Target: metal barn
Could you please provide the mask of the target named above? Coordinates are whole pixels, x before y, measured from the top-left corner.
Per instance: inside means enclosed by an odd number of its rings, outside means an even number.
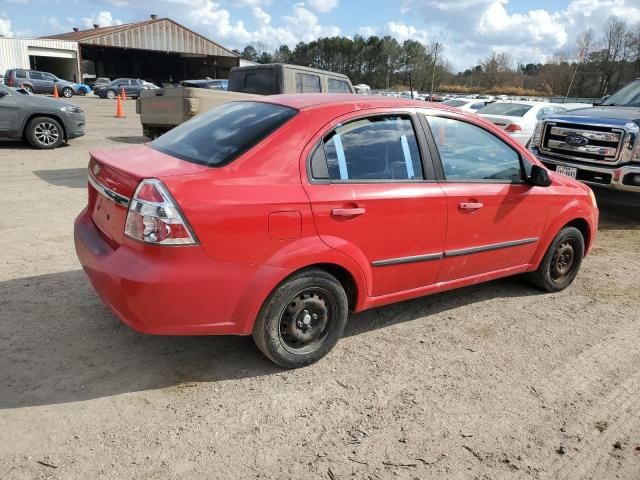
[[[76,29],[68,33],[46,37],[50,39],[77,42],[82,78],[107,77],[112,79],[120,77],[132,77],[145,79],[159,84],[193,78],[228,78],[229,70],[239,64],[239,56],[233,52],[179,24],[168,18],[158,18],[153,14],[150,20],[109,27],[95,25],[93,29],[83,30]]]

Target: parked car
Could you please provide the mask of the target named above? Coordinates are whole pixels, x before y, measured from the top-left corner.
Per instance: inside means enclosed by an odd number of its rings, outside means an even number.
[[[93,88],[99,87],[107,85],[111,83],[111,79],[106,77],[98,77],[93,85]]]
[[[214,90],[228,90],[228,85],[229,81],[226,79],[199,79],[197,80],[185,80],[180,83],[181,86],[185,87],[202,88]]]
[[[489,102],[486,100],[481,100],[470,98],[458,98],[454,99],[446,100],[442,102],[445,105],[452,107],[458,108],[464,111],[471,112],[475,112],[487,105]]]
[[[603,98],[597,105],[550,115],[537,124],[531,144],[532,151],[550,169],[592,185],[622,191],[640,193],[640,77],[611,95]]]
[[[229,102],[241,100],[249,100],[259,96],[292,93],[356,93],[347,76],[336,73],[302,66],[285,64],[263,64],[243,67],[234,67],[230,72],[228,91],[214,91],[198,88],[165,88],[155,91],[143,92],[136,104],[136,111],[140,116],[144,135],[150,138],[154,138],[197,115]]]
[[[536,286],[548,292],[561,291],[572,283],[595,238],[599,212],[592,191],[583,184],[546,170],[535,157],[500,129],[478,117],[410,100],[340,95],[283,95],[229,103],[192,119],[146,145],[90,153],[88,205],[75,221],[75,241],[78,257],[99,296],[123,322],[142,332],[171,335],[252,334],[262,353],[283,367],[300,367],[320,359],[332,349],[343,332],[349,311],[357,312],[395,302],[526,272]]]
[[[101,98],[114,99],[120,94],[124,88],[125,96],[133,98],[139,98],[141,90],[150,90],[156,86],[140,79],[128,78],[120,78],[113,81],[106,85],[96,86],[94,89],[94,93]]]
[[[81,96],[84,96],[92,92],[92,91],[91,87],[87,84],[82,83],[79,83],[75,84],[77,94]]]
[[[33,93],[42,94],[53,94],[55,85],[60,95],[68,99],[78,92],[75,83],[60,79],[51,73],[34,70],[20,69],[10,69],[5,72],[4,79],[4,83],[11,87],[23,88]]]
[[[527,145],[532,137],[537,122],[542,119],[551,114],[567,110],[570,107],[562,104],[556,104],[545,102],[519,101],[517,102],[499,102],[491,103],[475,112],[480,116],[490,121],[499,127],[503,129],[523,145]]]
[[[26,94],[20,93],[16,90],[0,84],[0,138],[12,140],[26,139],[32,147],[43,149],[51,149],[60,146],[66,141],[84,135],[85,117],[82,109],[75,105],[64,101],[33,95],[28,90]]]

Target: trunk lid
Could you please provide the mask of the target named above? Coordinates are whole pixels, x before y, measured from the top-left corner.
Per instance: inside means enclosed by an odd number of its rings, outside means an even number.
[[[145,145],[140,145],[120,149],[100,150],[92,151],[88,169],[89,183],[88,207],[94,222],[104,238],[114,249],[122,243],[129,202],[141,180],[147,178],[155,178],[160,179],[172,176],[193,174],[207,170],[206,166],[187,162],[154,150]]]

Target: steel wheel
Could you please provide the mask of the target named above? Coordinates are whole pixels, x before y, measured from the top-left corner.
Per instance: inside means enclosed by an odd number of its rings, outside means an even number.
[[[331,319],[335,318],[336,306],[335,301],[330,293],[321,288],[309,288],[294,296],[285,308],[280,317],[279,326],[279,337],[284,348],[289,352],[295,354],[307,354],[316,350],[331,332],[333,323]]]
[[[575,246],[571,240],[567,240],[558,245],[553,255],[550,267],[551,267],[551,272],[550,270],[551,278],[555,281],[561,281],[571,273],[575,257]]]
[[[34,136],[38,142],[44,146],[49,146],[53,145],[58,142],[60,137],[61,133],[57,125],[47,121],[44,121],[37,124],[34,129]]]
[[[336,344],[343,332],[347,321],[349,308],[347,296],[343,285],[332,275],[325,271],[314,268],[309,268],[293,274],[276,287],[265,301],[256,319],[252,334],[258,348],[270,359],[278,365],[288,368],[298,368],[314,363],[326,355]]]
[[[539,288],[548,292],[557,292],[563,290],[573,282],[579,270],[585,250],[585,239],[581,231],[574,227],[570,226],[562,229],[556,236],[547,250],[537,269],[529,274],[529,279]]]

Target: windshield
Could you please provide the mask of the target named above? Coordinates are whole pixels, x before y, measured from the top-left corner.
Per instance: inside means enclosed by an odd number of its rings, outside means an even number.
[[[191,120],[176,127],[149,144],[154,149],[181,159],[212,167],[223,166],[250,149],[280,127],[298,112],[294,109],[279,105],[255,102],[232,102],[197,116]]]
[[[521,117],[525,115],[532,107],[532,106],[524,104],[510,103],[493,103],[482,108],[477,111],[478,114],[489,114],[509,116],[517,117]]]
[[[607,98],[601,105],[606,106],[615,106],[636,107],[640,106],[640,78],[630,83]]]

